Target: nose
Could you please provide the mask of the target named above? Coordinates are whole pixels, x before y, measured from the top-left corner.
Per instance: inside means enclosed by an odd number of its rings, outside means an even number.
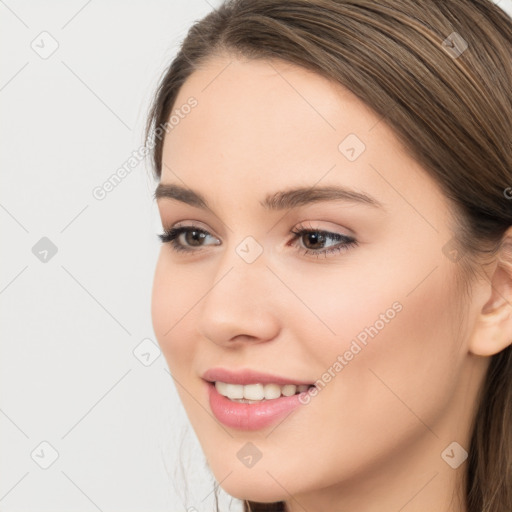
[[[278,316],[279,307],[277,301],[276,287],[278,282],[272,272],[267,268],[264,258],[260,258],[255,262],[248,264],[235,253],[230,257],[225,258],[224,264],[219,266],[204,298],[201,302],[197,327],[200,334],[214,343],[228,347],[233,347],[238,344],[246,342],[260,343],[272,340],[278,335],[280,327]]]

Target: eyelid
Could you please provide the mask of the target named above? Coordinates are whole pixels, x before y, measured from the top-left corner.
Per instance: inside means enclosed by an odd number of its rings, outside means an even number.
[[[334,234],[338,234],[344,236],[352,238],[356,238],[356,233],[351,229],[346,226],[342,226],[331,221],[326,221],[318,220],[312,221],[310,220],[298,221],[293,229],[293,230],[302,229],[313,231],[317,231],[326,232]],[[315,225],[319,223],[323,223],[320,225]],[[330,224],[333,227],[329,227]]]
[[[203,222],[195,220],[185,220],[183,221],[179,221],[171,225],[169,229],[174,228],[176,229],[182,227],[191,227],[200,229],[206,231],[211,234],[212,230],[203,223]],[[164,228],[165,230],[165,225]]]

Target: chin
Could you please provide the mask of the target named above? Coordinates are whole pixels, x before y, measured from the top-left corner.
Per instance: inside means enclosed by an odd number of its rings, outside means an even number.
[[[288,495],[284,491],[267,473],[267,477],[264,481],[256,482],[249,475],[243,482],[236,479],[229,481],[233,475],[229,477],[220,485],[224,491],[234,498],[241,500],[246,500],[263,503],[271,503],[285,500]]]
[[[296,492],[296,490],[291,488],[294,483],[283,482],[281,487],[276,481],[282,481],[281,475],[277,476],[279,472],[278,468],[270,469],[267,473],[267,468],[262,465],[258,468],[245,468],[241,463],[234,466],[227,467],[221,463],[217,466],[208,464],[210,470],[222,489],[231,496],[237,499],[254,501],[264,503],[270,503],[285,500],[288,495],[283,488],[284,487],[290,492]]]

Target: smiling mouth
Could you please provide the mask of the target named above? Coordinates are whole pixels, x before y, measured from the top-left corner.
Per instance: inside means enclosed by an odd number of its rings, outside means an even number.
[[[217,420],[226,426],[241,430],[257,430],[268,427],[293,411],[310,402],[310,393],[313,397],[319,389],[315,385],[303,381],[295,383],[291,379],[261,374],[256,377],[255,372],[236,375],[232,373],[219,371],[215,376],[210,374],[208,379],[203,378],[207,388],[207,392],[210,409]],[[264,382],[257,382],[261,378]],[[228,379],[232,382],[224,382]]]
[[[218,393],[232,401],[240,403],[260,403],[265,401],[277,399],[283,397],[289,397],[307,391],[316,386],[304,384],[299,385],[291,384],[281,385],[273,383],[261,384],[263,383],[245,384],[246,385],[229,383],[215,380],[214,385]]]

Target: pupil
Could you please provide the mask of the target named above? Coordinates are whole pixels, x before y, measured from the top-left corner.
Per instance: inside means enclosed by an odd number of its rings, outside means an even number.
[[[308,240],[313,239],[313,241],[316,241],[316,245],[320,244],[321,246],[324,241],[325,241],[325,237],[321,234],[315,233],[308,233],[306,236]],[[315,248],[315,246],[312,247]],[[307,243],[306,246],[308,245]]]
[[[193,242],[202,242],[200,241],[206,237],[205,233],[200,232],[196,230],[192,231],[190,231],[185,234],[189,235]],[[187,244],[194,245],[200,245],[200,243],[194,244],[196,243],[190,243],[190,240],[187,240]]]

